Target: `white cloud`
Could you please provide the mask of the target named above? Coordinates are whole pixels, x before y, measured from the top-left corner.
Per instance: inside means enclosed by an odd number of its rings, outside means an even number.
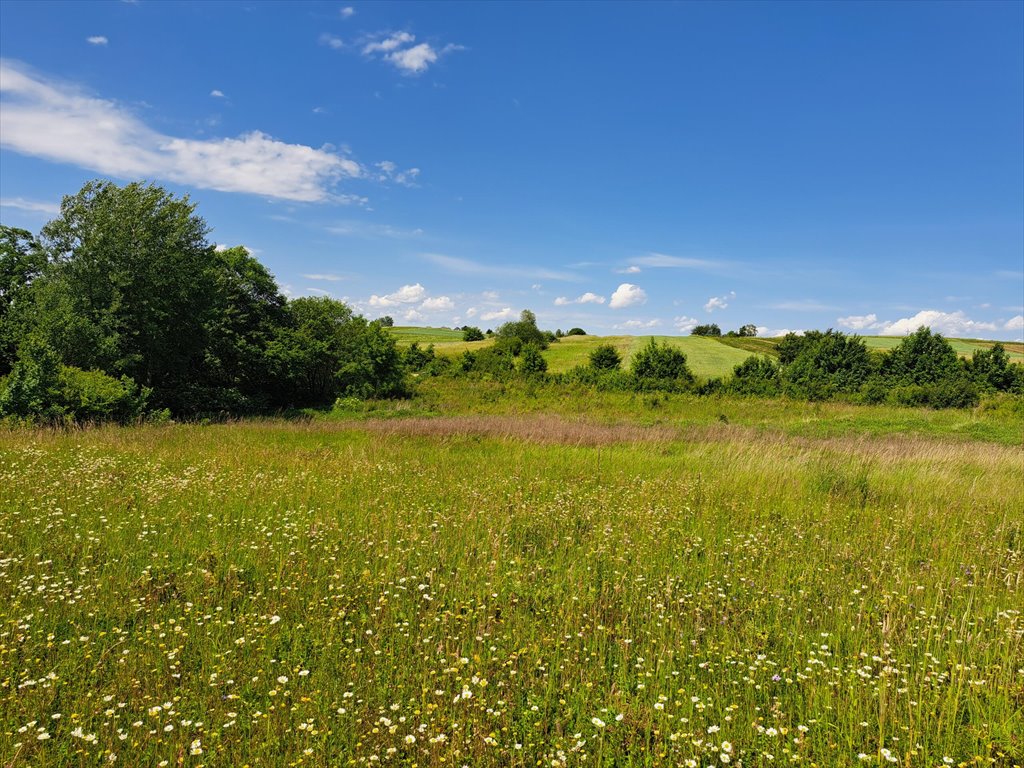
[[[646,320],[632,319],[616,325],[613,328],[625,330],[644,330],[653,328],[660,325],[661,321],[656,319]]]
[[[355,15],[356,12],[354,8],[350,6],[347,6],[340,9],[340,15],[346,19],[350,18]]]
[[[437,297],[427,298],[420,306],[421,310],[434,312],[443,311],[454,311],[455,305],[451,298],[447,296],[439,296]]]
[[[800,329],[796,330],[784,329],[773,329],[763,326],[757,326],[757,335],[760,337],[765,337],[770,338],[781,337],[791,333],[798,335],[804,335],[804,330]]]
[[[837,323],[844,327],[856,330],[860,330],[873,329],[881,325],[878,321],[877,315],[874,312],[869,314],[860,316],[854,315],[837,318]]]
[[[1004,330],[1024,330],[1024,315],[1017,315],[1007,321],[1003,326]]]
[[[201,140],[171,137],[151,129],[124,107],[111,101],[89,96],[70,86],[45,80],[20,65],[5,60],[0,63],[0,91],[4,96],[0,111],[0,146],[19,153],[70,164],[120,178],[154,178],[227,192],[240,192],[299,201],[362,202],[365,198],[331,193],[340,180],[364,176],[364,170],[357,162],[330,149],[282,142],[256,130],[237,137]]]
[[[643,266],[659,268],[677,268],[704,269],[715,268],[721,266],[715,262],[703,259],[674,256],[653,252],[644,256],[632,258],[631,262],[633,266]]]
[[[426,320],[426,316],[415,309],[409,309],[403,314],[403,319],[410,322],[422,322]]]
[[[726,309],[729,305],[729,301],[735,297],[735,291],[730,291],[729,294],[719,297],[711,297],[704,306],[704,310],[710,313],[717,309]]]
[[[418,302],[425,298],[426,290],[420,283],[409,285],[404,285],[393,293],[382,296],[372,295],[369,301],[370,306],[380,308],[392,307],[403,304],[409,304]]]
[[[504,309],[484,313],[480,315],[481,320],[487,321],[496,320],[506,320],[514,318],[516,313],[509,307],[502,308]]]
[[[674,327],[682,333],[687,333],[699,324],[699,321],[695,318],[684,316],[679,316],[674,319]]]
[[[424,236],[424,230],[417,228],[410,230],[405,230],[386,224],[379,224],[355,220],[345,220],[324,228],[334,235],[358,237],[368,239],[388,238],[397,239],[406,239]]]
[[[573,304],[603,304],[607,301],[604,296],[598,295],[592,292],[587,292],[574,299],[570,299],[566,297],[557,297],[553,303],[557,306],[563,306]]]
[[[383,181],[391,181],[404,186],[411,187],[416,187],[415,182],[420,173],[420,169],[415,167],[403,171],[399,171],[397,166],[394,162],[386,160],[376,163],[376,167],[379,169],[378,180]]]
[[[622,269],[616,270],[617,273],[624,274],[638,274],[642,272],[641,268],[636,265],[632,265]]]
[[[224,93],[218,89],[214,89],[210,92],[210,96],[216,98],[226,98]]]
[[[769,305],[770,309],[789,311],[826,311],[838,309],[837,307],[825,304],[819,301],[811,299],[803,299],[799,300],[790,300],[776,303]]]
[[[624,283],[619,285],[611,297],[609,305],[612,309],[620,309],[646,302],[646,292],[638,286],[628,283]]]
[[[489,291],[484,291],[481,295],[485,300],[493,302],[497,302],[500,300],[500,296],[498,292],[493,290],[487,290]]]
[[[327,33],[322,33],[317,41],[322,45],[329,47],[335,50],[341,49],[345,47],[345,43],[340,37]]]
[[[478,309],[475,307],[471,307],[467,309],[466,313],[467,317],[473,318],[478,312]]]
[[[416,38],[413,34],[402,31],[373,37],[362,47],[362,53],[367,56],[380,58],[388,62],[407,75],[418,75],[425,71],[443,55],[456,50],[462,50],[462,46],[450,44],[438,49],[425,42],[414,44]]]
[[[334,282],[341,281],[344,279],[342,276],[334,274],[324,273],[319,274],[302,274],[301,277],[311,280]]]
[[[91,36],[86,38],[87,42],[93,45],[100,46],[105,46],[110,42],[106,36],[98,35],[95,36]]]
[[[999,323],[993,322],[976,321],[970,318],[961,310],[949,313],[936,310],[923,310],[912,316],[891,321],[880,321],[875,313],[859,316],[855,315],[837,318],[837,323],[844,327],[859,331],[868,330],[876,331],[879,335],[892,336],[900,336],[912,333],[922,326],[930,327],[933,332],[955,337],[972,337],[1000,329]],[[1024,320],[1013,318],[1002,326],[1002,330],[1014,330],[1013,322],[1019,321],[1024,325]]]
[[[972,337],[988,331],[993,331],[999,329],[996,323],[974,321],[967,317],[963,311],[948,313],[935,310],[923,310],[910,317],[880,324],[880,335],[902,336],[912,333],[922,326],[928,326],[933,332],[954,337]]]
[[[20,197],[6,198],[0,199],[0,207],[11,208],[36,213],[43,213],[51,215],[56,215],[60,210],[59,204],[40,201],[27,200]]]

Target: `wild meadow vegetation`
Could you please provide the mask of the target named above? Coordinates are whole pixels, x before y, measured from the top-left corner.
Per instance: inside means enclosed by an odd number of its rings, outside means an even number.
[[[94,182],[64,201],[60,215],[39,234],[0,229],[0,745],[1,766],[769,766],[1024,766],[1024,374],[1020,345],[948,340],[926,328],[884,346],[831,330],[760,340],[751,324],[728,336],[709,325],[687,338],[590,337],[583,329],[547,333],[529,311],[496,329],[394,329],[388,317],[369,321],[334,299],[284,299],[268,271],[243,249],[215,250],[191,204],[154,187]]]

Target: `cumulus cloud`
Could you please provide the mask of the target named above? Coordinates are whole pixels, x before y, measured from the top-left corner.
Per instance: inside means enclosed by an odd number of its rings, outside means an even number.
[[[880,325],[876,313],[872,313],[865,315],[854,315],[837,318],[837,323],[842,326],[855,330],[861,330],[874,329]]]
[[[496,320],[508,320],[514,318],[516,314],[514,310],[509,307],[506,307],[498,310],[482,313],[480,316],[481,320],[487,321]]]
[[[699,324],[699,321],[695,318],[684,316],[679,316],[674,319],[674,325],[679,332],[683,333],[687,333]]]
[[[1004,330],[1018,330],[1016,331],[1024,330],[1024,315],[1016,315],[1004,324]]]
[[[370,306],[377,308],[385,308],[392,307],[404,304],[410,304],[418,302],[425,298],[426,290],[420,283],[409,285],[404,285],[393,293],[382,296],[372,295],[369,301]]]
[[[553,303],[557,306],[562,306],[574,304],[604,304],[606,300],[604,296],[599,295],[592,292],[587,292],[574,299],[570,299],[567,297],[557,297]]]
[[[645,303],[647,298],[646,292],[638,286],[630,283],[624,283],[619,285],[611,297],[609,305],[612,309],[619,309]]]
[[[356,12],[354,8],[350,6],[346,6],[341,8],[339,12],[342,18],[348,19],[355,15]]]
[[[404,31],[376,35],[363,45],[362,51],[364,55],[386,61],[406,75],[418,75],[425,71],[443,55],[456,50],[461,50],[462,46],[450,44],[438,49],[428,43],[415,43],[415,35]]]
[[[100,35],[86,37],[87,43],[98,46],[106,46],[109,42],[108,37]]]
[[[761,337],[769,337],[767,338],[781,337],[791,333],[798,335],[803,335],[805,330],[799,329],[795,330],[787,329],[773,329],[763,326],[757,326],[757,335]]]
[[[209,95],[214,98],[226,98],[225,94],[221,90],[217,89],[213,89]]]
[[[296,201],[362,202],[366,198],[332,193],[340,180],[364,177],[364,169],[356,161],[327,147],[319,149],[300,144],[289,144],[256,130],[237,137],[199,140],[167,136],[147,126],[128,109],[112,101],[86,95],[74,87],[44,79],[18,63],[4,61],[0,63],[0,146],[18,153],[70,164],[120,178],[156,178],[201,188],[255,194]]]
[[[440,296],[436,297],[428,298],[421,304],[420,308],[426,311],[436,312],[441,311],[451,311],[455,309],[455,305],[451,298],[447,296]]]
[[[710,313],[717,309],[725,309],[729,306],[729,302],[736,296],[735,291],[731,291],[727,294],[720,297],[711,297],[704,306],[704,310]]]
[[[953,312],[945,312],[937,310],[923,310],[913,315],[892,321],[880,321],[874,313],[861,316],[838,317],[837,321],[841,326],[857,330],[871,330],[886,336],[902,336],[912,333],[922,326],[929,327],[934,332],[953,337],[972,337],[996,330],[1015,330],[1010,325],[1014,319],[1001,326],[995,322],[977,321],[970,318],[961,310]]]

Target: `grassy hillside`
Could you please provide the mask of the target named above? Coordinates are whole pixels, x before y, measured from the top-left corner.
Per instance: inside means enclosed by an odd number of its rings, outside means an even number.
[[[0,754],[10,766],[333,766],[337,765],[504,766],[865,765],[941,766],[1022,764],[1024,749],[1020,724],[1024,490],[1019,482],[1020,448],[955,438],[795,436],[721,422],[696,427],[683,408],[674,420],[646,426],[618,407],[616,420],[597,423],[558,412],[551,402],[546,414],[299,423],[273,421],[0,434]]]

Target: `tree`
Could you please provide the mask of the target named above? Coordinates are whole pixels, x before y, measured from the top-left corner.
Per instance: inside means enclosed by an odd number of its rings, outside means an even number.
[[[910,385],[930,384],[942,381],[950,381],[962,377],[963,371],[955,351],[946,339],[939,334],[933,334],[929,328],[923,326],[905,338],[883,361],[882,374],[891,384]]]
[[[743,325],[738,331],[737,335],[741,337],[757,337],[757,329],[756,325],[752,324]]]
[[[485,337],[483,332],[477,327],[465,326],[463,329],[463,341],[467,342],[471,342],[484,340]]]
[[[1009,391],[1013,388],[1017,375],[1015,368],[1010,362],[1004,347],[1001,343],[995,343],[991,349],[975,351],[965,367],[970,378],[983,388],[998,391]]]
[[[547,362],[541,353],[540,347],[531,343],[523,346],[520,356],[519,369],[520,373],[527,376],[537,376],[546,372],[548,366]]]
[[[694,383],[693,373],[688,369],[686,355],[678,348],[665,343],[659,343],[652,337],[644,347],[634,355],[631,366],[631,372],[641,385],[648,388],[674,389]]]
[[[838,393],[855,393],[867,380],[872,372],[871,357],[863,341],[858,336],[850,337],[830,329],[824,333],[814,330],[801,336],[787,335],[780,345],[780,359],[784,359],[783,377],[787,390],[794,395],[815,400],[827,399]]]
[[[733,379],[729,382],[730,388],[737,392],[750,395],[767,396],[777,394],[779,387],[779,367],[773,360],[755,355],[750,355],[745,361],[734,368]]]
[[[0,376],[9,372],[15,362],[19,340],[26,335],[26,327],[30,321],[28,314],[32,301],[30,293],[31,285],[42,273],[47,263],[46,254],[32,234],[26,230],[0,225]]]
[[[203,374],[200,383],[209,391],[207,408],[237,411],[253,411],[265,408],[270,396],[268,384],[271,374],[271,362],[267,355],[267,346],[277,331],[287,320],[286,300],[280,293],[272,275],[242,246],[215,252],[212,265],[213,305],[205,326],[208,343]]]
[[[385,315],[375,321],[376,322],[383,327],[389,327],[389,328],[394,326],[394,321],[391,316]]]
[[[578,327],[574,327],[567,331],[565,335],[568,336],[587,335],[585,330]]]
[[[718,337],[722,336],[720,327],[716,324],[712,323],[713,324],[704,324],[695,326],[691,331],[691,335],[699,336]]]
[[[206,238],[209,229],[187,197],[178,199],[160,187],[135,183],[122,187],[106,181],[89,181],[76,195],[64,197],[59,215],[42,229],[42,242],[51,262],[42,277],[36,297],[37,329],[63,363],[84,369],[99,369],[115,376],[125,375],[153,390],[155,403],[179,411],[191,408],[187,394],[204,362],[207,320],[215,299],[214,252]]]
[[[550,341],[538,327],[535,314],[529,310],[522,310],[519,321],[514,321],[503,324],[498,330],[497,335],[501,338],[516,338],[524,344],[535,344],[542,349],[546,349]]]
[[[620,354],[612,344],[600,344],[589,354],[589,363],[590,367],[596,370],[619,370],[622,362],[622,358]]]

